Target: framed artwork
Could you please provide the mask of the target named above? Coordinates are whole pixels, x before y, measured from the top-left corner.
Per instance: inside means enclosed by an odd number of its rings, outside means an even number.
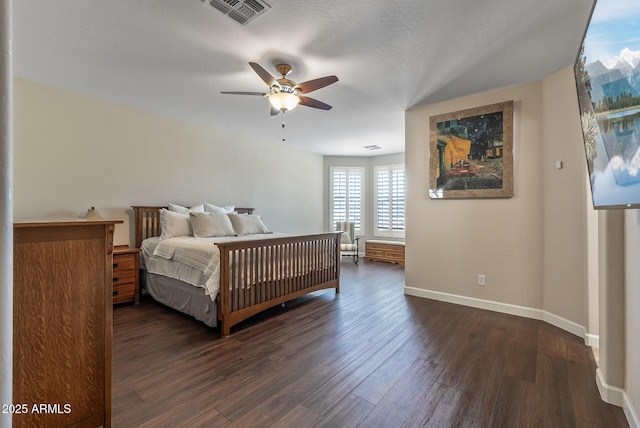
[[[508,198],[513,196],[513,100],[491,105],[463,110],[430,117],[430,129],[429,196],[433,199],[474,198]]]

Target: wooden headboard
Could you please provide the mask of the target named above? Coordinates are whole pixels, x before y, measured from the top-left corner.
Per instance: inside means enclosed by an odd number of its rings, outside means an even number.
[[[143,240],[151,237],[160,236],[161,232],[160,221],[160,210],[168,207],[164,206],[132,206],[134,213],[135,243],[135,248],[140,248],[141,243]],[[255,210],[254,208],[235,208],[235,212],[242,214],[253,214]]]

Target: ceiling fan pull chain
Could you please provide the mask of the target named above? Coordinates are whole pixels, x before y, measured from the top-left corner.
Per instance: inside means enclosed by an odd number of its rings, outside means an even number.
[[[283,113],[282,130],[283,134],[282,139],[283,143],[285,140],[285,110],[283,110],[282,113]]]

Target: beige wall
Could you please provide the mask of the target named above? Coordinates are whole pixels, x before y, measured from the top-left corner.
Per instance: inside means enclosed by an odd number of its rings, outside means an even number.
[[[587,217],[585,209],[587,195],[584,184],[587,172],[573,69],[569,67],[549,77],[542,82],[543,105],[541,126],[543,130],[541,144],[542,158],[543,254],[543,297],[542,308],[546,311],[587,327],[588,280],[587,257]],[[563,161],[562,169],[556,169],[556,161]]]
[[[413,109],[406,113],[407,222],[406,253],[406,286],[414,291],[427,290],[530,308],[541,309],[543,300],[543,249],[544,243],[542,158],[543,132],[541,127],[543,102],[541,82],[514,87]],[[432,200],[428,197],[429,116],[491,104],[514,99],[514,197],[509,199]],[[486,275],[486,285],[482,287],[477,285],[477,274]]]
[[[582,336],[587,333],[587,228],[584,155],[572,69],[567,68],[542,81],[508,88],[418,108],[407,112],[406,121],[408,187],[406,284],[409,293],[428,295],[421,290],[463,297],[472,303],[476,299],[492,302],[513,313],[542,318]],[[428,196],[428,125],[430,116],[508,100],[514,100],[514,198],[503,199],[431,200]],[[486,286],[477,285],[477,274],[486,275]],[[556,169],[556,161],[562,161],[564,167]]]
[[[125,224],[116,226],[115,244],[133,243],[130,205],[159,205],[171,202],[188,205],[206,201],[214,204],[256,207],[271,230],[293,233],[320,232],[323,226],[323,156],[299,151],[276,142],[251,140],[221,131],[19,79],[14,79],[14,126],[14,217],[76,217],[94,205],[105,217],[125,220]]]
[[[625,356],[626,366],[624,387],[626,395],[625,409],[628,420],[635,420],[636,426],[640,426],[640,311],[638,307],[640,303],[640,250],[640,210],[626,210],[625,215],[625,268],[626,272],[625,279],[626,286],[625,291],[626,313],[625,328]]]

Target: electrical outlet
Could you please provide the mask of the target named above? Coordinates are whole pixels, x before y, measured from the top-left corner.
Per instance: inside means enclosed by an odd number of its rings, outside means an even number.
[[[480,286],[484,286],[485,284],[485,275],[479,274],[477,280],[477,284]]]

